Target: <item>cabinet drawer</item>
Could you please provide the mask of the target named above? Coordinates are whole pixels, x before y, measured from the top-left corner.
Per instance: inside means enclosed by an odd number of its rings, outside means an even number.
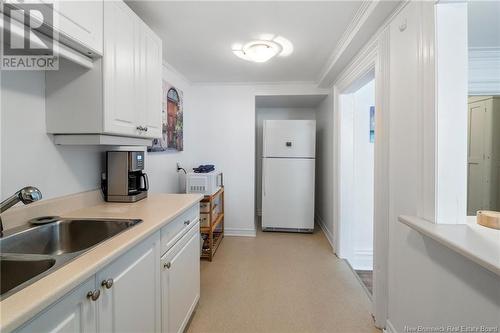
[[[161,229],[161,253],[163,254],[175,244],[192,226],[197,220],[199,216],[199,206],[200,205],[196,204],[183,213]]]

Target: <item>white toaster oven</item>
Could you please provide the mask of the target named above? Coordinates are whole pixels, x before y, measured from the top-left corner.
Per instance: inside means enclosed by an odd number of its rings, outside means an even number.
[[[186,193],[199,193],[205,195],[211,195],[217,192],[223,184],[223,173],[219,171],[215,170],[208,173],[197,173],[191,172],[186,174]]]

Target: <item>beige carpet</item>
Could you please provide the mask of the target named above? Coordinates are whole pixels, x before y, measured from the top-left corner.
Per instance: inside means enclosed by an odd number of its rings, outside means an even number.
[[[331,248],[322,232],[317,230],[314,234],[270,233],[257,232],[257,238],[235,237],[225,237],[212,262],[201,261],[201,299],[187,331],[192,333],[203,332],[274,332],[340,332],[344,333],[381,332],[374,327],[370,311],[370,300],[352,271],[345,262],[332,254]]]

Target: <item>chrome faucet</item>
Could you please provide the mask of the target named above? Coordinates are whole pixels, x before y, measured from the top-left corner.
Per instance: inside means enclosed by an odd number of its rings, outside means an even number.
[[[38,188],[31,186],[27,186],[18,191],[11,196],[0,203],[0,214],[2,213],[16,204],[21,201],[25,205],[42,199],[42,194]],[[3,224],[0,215],[0,234],[3,233]]]

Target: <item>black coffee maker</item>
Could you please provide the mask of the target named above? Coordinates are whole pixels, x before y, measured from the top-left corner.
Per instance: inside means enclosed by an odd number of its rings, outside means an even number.
[[[135,202],[147,197],[147,192],[149,188],[148,176],[143,172],[144,166],[144,151],[108,151],[106,154],[106,176],[103,182],[103,191],[105,196],[105,200],[109,202]]]

